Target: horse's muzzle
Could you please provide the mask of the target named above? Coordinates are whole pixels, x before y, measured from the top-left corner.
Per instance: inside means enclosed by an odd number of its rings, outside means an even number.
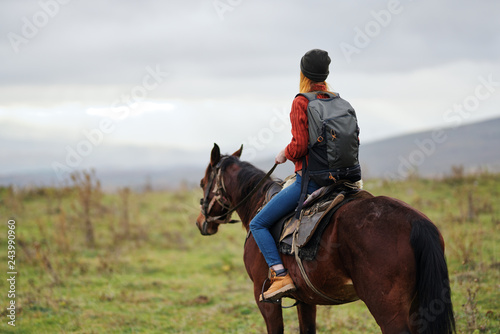
[[[198,220],[197,219],[196,224],[198,228],[203,236],[209,236],[214,234],[217,232],[217,228],[213,226],[209,226],[210,223],[205,219],[204,218],[202,223]]]
[[[208,223],[205,219],[204,221],[201,228],[200,229],[201,234],[205,236],[212,235],[208,233]]]

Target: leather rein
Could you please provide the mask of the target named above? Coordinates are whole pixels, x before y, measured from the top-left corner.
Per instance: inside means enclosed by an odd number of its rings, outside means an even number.
[[[274,171],[278,164],[275,164],[257,184],[237,205],[232,208],[230,206],[230,201],[227,196],[227,193],[223,179],[221,164],[227,158],[225,157],[220,160],[212,171],[210,176],[204,193],[204,197],[200,200],[201,212],[205,219],[202,228],[202,233],[207,235],[208,223],[212,222],[216,222],[219,224],[228,224],[237,223],[239,220],[231,220],[231,215],[240,207],[263,185],[265,181]],[[209,216],[211,210],[214,205],[216,201],[226,212],[217,216]],[[209,201],[210,191],[214,194],[213,198]]]

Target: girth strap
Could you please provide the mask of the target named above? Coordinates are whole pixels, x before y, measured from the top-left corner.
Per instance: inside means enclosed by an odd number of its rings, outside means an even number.
[[[309,288],[315,293],[321,297],[327,300],[336,304],[342,304],[346,302],[344,301],[343,301],[331,298],[326,295],[314,286],[308,277],[303,266],[302,261],[299,256],[299,249],[296,241],[297,237],[297,233],[298,229],[294,232],[293,239],[293,250],[297,264],[304,280]]]

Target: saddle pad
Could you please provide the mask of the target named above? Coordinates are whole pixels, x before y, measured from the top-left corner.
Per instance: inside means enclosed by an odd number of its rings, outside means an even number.
[[[288,255],[293,253],[292,243],[294,231],[298,228],[297,235],[297,244],[299,248],[299,257],[304,260],[312,260],[315,258],[323,232],[330,221],[334,213],[343,205],[354,199],[372,197],[373,195],[364,190],[340,187],[322,197],[315,199],[313,203],[303,209],[301,215],[301,220],[295,219],[295,213],[292,212],[284,217],[278,222],[274,224],[270,231],[280,252]],[[278,184],[274,184],[267,191],[264,203],[258,211],[275,195],[281,190],[282,186]],[[248,239],[250,231],[247,236]]]
[[[308,217],[304,215],[298,227],[297,244],[299,248],[299,257],[304,260],[313,260],[316,256],[323,233],[335,213],[340,207],[349,202],[356,199],[369,198],[374,196],[366,190],[358,190],[356,191],[342,192],[335,197],[333,201],[329,201],[328,209],[322,212],[317,212]],[[292,233],[280,239],[278,246],[280,252],[288,255],[293,254],[293,249],[292,245],[293,241],[293,230]],[[311,221],[305,221],[309,219]]]
[[[308,242],[301,247],[298,248],[299,253],[299,257],[303,260],[313,260],[316,256],[323,233],[336,211],[343,205],[354,199],[350,198],[339,203],[334,207],[325,215],[321,218],[323,219],[317,221],[314,231],[310,237]],[[278,249],[281,253],[289,255],[293,254],[293,234],[290,234],[279,243]]]

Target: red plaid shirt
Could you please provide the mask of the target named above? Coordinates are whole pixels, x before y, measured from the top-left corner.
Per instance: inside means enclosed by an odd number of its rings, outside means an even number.
[[[287,159],[295,163],[295,172],[302,170],[302,157],[307,156],[308,150],[309,135],[308,132],[308,122],[307,113],[308,99],[303,96],[298,96],[293,100],[290,117],[292,127],[291,131],[292,135],[292,139],[285,149],[285,155]],[[312,91],[326,91],[326,86],[322,84],[317,84],[312,87]],[[320,96],[320,98],[324,97],[328,96]]]

